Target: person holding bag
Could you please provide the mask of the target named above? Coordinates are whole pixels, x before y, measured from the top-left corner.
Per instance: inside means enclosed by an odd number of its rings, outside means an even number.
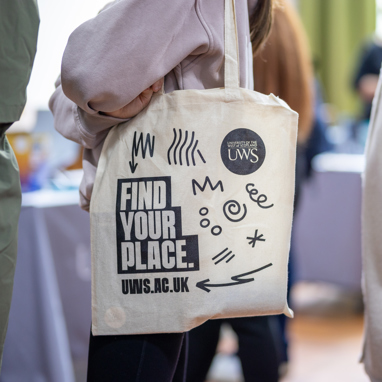
[[[184,0],[180,2],[171,2],[126,1],[122,0],[109,5],[95,18],[81,25],[70,37],[63,59],[61,80],[56,83],[57,88],[50,101],[50,107],[55,117],[55,127],[60,133],[84,146],[84,177],[80,187],[81,207],[88,211],[92,194],[96,171],[98,179],[104,169],[96,169],[109,147],[103,150],[106,137],[110,143],[120,126],[110,135],[110,128],[137,115],[131,122],[145,114],[141,112],[159,89],[163,77],[165,93],[169,93],[175,90],[221,88],[224,84],[224,1],[209,2],[201,0]],[[119,331],[120,309],[112,309],[102,314],[109,329],[105,330],[98,326],[99,317],[93,313],[93,334],[90,340],[88,374],[88,381],[121,380],[164,381],[183,380],[185,372],[185,337],[183,332],[168,334],[171,330],[164,331],[160,334],[126,335]],[[257,48],[269,31],[271,0],[260,0],[250,8],[253,13],[251,21],[259,27],[250,39],[247,2],[236,0],[237,30],[240,60],[240,87],[252,88],[250,64],[252,56],[251,40]],[[137,137],[129,166],[131,173],[142,171],[142,163],[133,161],[145,156],[142,140]],[[147,182],[146,187],[156,187],[160,195],[167,183],[163,180],[156,183]],[[203,158],[194,145],[189,160],[195,162],[194,151],[199,163]],[[146,140],[147,155],[154,148],[154,140]],[[110,183],[106,180],[97,185],[98,193]],[[100,205],[92,199],[93,212]],[[145,325],[142,320],[142,333],[150,333],[150,329],[145,330]],[[168,232],[172,233],[171,222],[167,220]],[[177,145],[178,152],[180,161],[182,147]],[[127,196],[122,201],[125,207],[129,201]],[[159,198],[155,201],[159,206],[164,200]],[[168,259],[167,267],[172,266],[172,260]],[[130,284],[125,282],[125,293]],[[187,288],[185,279],[181,288]],[[92,235],[92,239],[97,240],[98,235]],[[163,292],[166,286],[162,278]],[[161,136],[156,135],[157,143]],[[179,263],[184,265],[180,256]],[[160,102],[160,95],[155,102]],[[188,146],[183,152],[185,156]]]

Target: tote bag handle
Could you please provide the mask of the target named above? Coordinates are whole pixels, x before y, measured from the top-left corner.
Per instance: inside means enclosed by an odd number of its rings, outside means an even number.
[[[225,88],[238,88],[240,83],[239,62],[238,42],[237,33],[236,14],[235,9],[235,0],[225,0],[225,53],[224,76],[224,84]]]
[[[235,8],[235,0],[225,0],[225,26],[224,47],[225,51],[224,68],[224,88],[239,88],[240,81],[239,62],[238,40],[237,35],[236,15]],[[161,91],[157,94],[165,94],[164,83],[163,83]]]

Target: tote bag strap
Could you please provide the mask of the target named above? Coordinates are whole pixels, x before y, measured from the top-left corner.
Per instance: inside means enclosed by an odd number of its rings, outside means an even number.
[[[224,88],[238,88],[240,83],[239,58],[238,44],[237,31],[236,19],[235,4],[235,0],[225,0],[225,37],[224,35],[225,43],[224,84]],[[161,91],[157,94],[165,94],[164,83],[163,83]]]
[[[237,35],[236,15],[235,8],[235,0],[225,0],[225,49],[224,80],[224,84],[225,88],[238,88],[240,83],[239,64],[238,40]]]

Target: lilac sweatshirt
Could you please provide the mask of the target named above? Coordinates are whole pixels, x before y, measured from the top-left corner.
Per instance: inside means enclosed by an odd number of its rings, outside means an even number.
[[[88,210],[98,162],[107,133],[111,127],[126,120],[106,116],[101,112],[110,112],[119,109],[131,101],[160,78],[165,77],[165,89],[167,93],[174,90],[218,88],[224,86],[224,0],[120,0],[109,4],[98,16],[82,24],[71,34],[63,56],[61,78],[56,83],[56,90],[50,99],[49,106],[55,118],[55,127],[63,136],[80,144],[85,148],[83,160],[84,177],[80,186],[80,204],[83,209]],[[235,0],[238,30],[240,69],[240,87],[253,88],[252,71],[252,51],[249,34],[248,8],[251,13],[257,0],[239,0]]]

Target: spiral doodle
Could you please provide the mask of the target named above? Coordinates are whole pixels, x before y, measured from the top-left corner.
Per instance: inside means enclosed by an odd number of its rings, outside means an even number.
[[[240,218],[235,219],[231,217],[227,214],[227,210],[230,215],[238,215],[240,214],[242,209],[240,205],[237,201],[233,200],[229,200],[224,204],[223,208],[223,212],[226,218],[232,222],[238,222],[244,219],[247,213],[247,209],[245,204],[243,204],[243,208],[244,212]]]

